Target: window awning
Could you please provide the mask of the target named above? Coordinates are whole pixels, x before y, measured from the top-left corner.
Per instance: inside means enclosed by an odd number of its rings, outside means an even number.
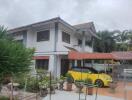
[[[33,58],[34,60],[39,59],[37,60],[42,59],[49,59],[49,56],[34,56]]]

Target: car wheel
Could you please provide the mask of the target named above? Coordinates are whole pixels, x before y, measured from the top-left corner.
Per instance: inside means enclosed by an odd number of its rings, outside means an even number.
[[[103,87],[104,85],[103,81],[99,79],[95,81],[95,85],[98,85],[98,87]]]

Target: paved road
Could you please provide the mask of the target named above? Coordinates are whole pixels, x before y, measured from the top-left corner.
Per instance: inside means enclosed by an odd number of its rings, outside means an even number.
[[[79,100],[79,98],[77,97],[79,97],[78,93],[71,92],[61,91],[56,91],[56,94],[54,94],[51,96],[51,100]],[[122,100],[124,99],[120,99],[112,97],[104,96],[99,96],[98,94],[97,100]],[[91,96],[87,96],[87,100],[95,100],[95,95]],[[49,94],[47,97],[43,98],[43,100],[49,100]],[[82,93],[81,98],[84,100],[84,96]]]

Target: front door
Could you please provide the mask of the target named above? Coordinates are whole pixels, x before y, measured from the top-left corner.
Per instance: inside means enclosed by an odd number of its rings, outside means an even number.
[[[69,60],[67,59],[62,59],[61,62],[61,75],[65,76],[69,69]]]

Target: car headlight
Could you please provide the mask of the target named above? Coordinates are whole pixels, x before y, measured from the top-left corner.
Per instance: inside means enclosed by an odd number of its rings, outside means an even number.
[[[106,80],[110,80],[111,82],[112,78],[110,77],[106,77],[104,76],[105,81]]]
[[[112,81],[112,78],[106,78],[106,80]]]

